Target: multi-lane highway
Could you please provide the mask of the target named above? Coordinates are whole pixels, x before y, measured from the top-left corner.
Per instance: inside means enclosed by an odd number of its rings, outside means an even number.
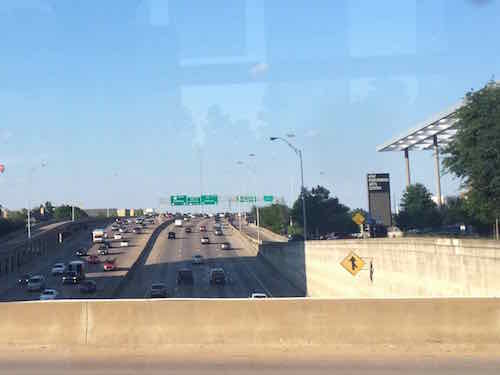
[[[181,227],[176,227],[172,224],[160,233],[154,245],[142,264],[135,270],[123,291],[120,297],[129,298],[140,298],[149,297],[151,284],[159,282],[166,284],[169,297],[188,298],[247,298],[253,293],[265,293],[270,296],[276,297],[293,296],[304,296],[300,292],[268,265],[260,260],[253,251],[246,246],[230,228],[228,224],[223,222],[223,236],[214,235],[214,219],[192,219]],[[209,273],[211,268],[222,267],[226,273],[228,281],[226,285],[210,285],[209,280]],[[185,285],[178,286],[176,282],[177,271],[182,268],[189,268],[193,270],[194,282],[193,286]],[[204,260],[203,264],[192,264],[192,257],[197,254],[201,254]],[[229,242],[232,247],[228,250],[222,250],[220,246],[221,242]],[[206,235],[210,238],[210,244],[200,244],[200,238]],[[175,231],[176,239],[168,239],[168,231]],[[200,232],[200,225],[207,226],[207,232]],[[185,228],[188,226],[192,228],[192,233],[186,233]]]
[[[83,231],[70,238],[59,251],[49,250],[47,256],[34,259],[20,271],[9,276],[8,283],[0,292],[0,301],[28,300],[38,300],[41,292],[29,292],[26,287],[17,284],[18,277],[26,273],[33,275],[42,275],[45,279],[45,288],[55,289],[58,293],[57,299],[78,298],[111,298],[127,271],[138,258],[151,234],[158,224],[151,224],[145,227],[140,234],[122,233],[123,240],[115,240],[111,224],[106,227],[110,245],[109,254],[99,256],[99,263],[90,265],[88,256],[80,257],[76,255],[76,250],[80,248],[86,249],[89,254],[97,255],[99,245],[92,243],[89,231]],[[96,281],[97,291],[91,294],[81,294],[78,285],[62,285],[62,276],[53,276],[51,272],[53,264],[61,262],[66,264],[75,260],[81,260],[85,262],[86,279]],[[116,269],[111,271],[103,271],[103,262],[107,259],[113,259]],[[128,246],[120,247],[121,241],[128,241]]]

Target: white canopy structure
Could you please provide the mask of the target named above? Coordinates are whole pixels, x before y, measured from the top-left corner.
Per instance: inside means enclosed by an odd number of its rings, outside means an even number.
[[[407,185],[411,185],[411,177],[409,159],[409,151],[428,150],[433,148],[435,155],[436,167],[437,189],[438,205],[442,205],[441,196],[440,167],[439,156],[439,147],[448,144],[457,132],[456,126],[458,121],[456,114],[457,110],[465,104],[463,100],[444,111],[433,116],[399,137],[393,139],[376,148],[378,152],[394,151],[403,151],[406,165],[406,175]]]

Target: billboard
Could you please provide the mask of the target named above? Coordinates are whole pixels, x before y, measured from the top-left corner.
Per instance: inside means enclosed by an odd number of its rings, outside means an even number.
[[[390,199],[390,177],[388,173],[372,173],[367,175],[367,181],[368,195],[369,211],[370,215],[378,224],[382,224],[386,226],[392,226],[391,200]]]

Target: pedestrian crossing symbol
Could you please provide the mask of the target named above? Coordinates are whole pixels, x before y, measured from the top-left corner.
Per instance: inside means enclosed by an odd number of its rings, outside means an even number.
[[[358,255],[353,252],[350,252],[349,255],[344,258],[340,264],[349,272],[354,276],[362,269],[365,263]]]

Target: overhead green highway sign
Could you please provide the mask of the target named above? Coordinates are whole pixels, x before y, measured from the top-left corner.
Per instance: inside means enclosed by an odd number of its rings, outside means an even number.
[[[216,195],[202,195],[201,198],[201,204],[204,205],[213,205],[218,204],[218,196]]]
[[[267,203],[272,203],[274,200],[274,196],[270,195],[264,195],[263,197],[263,201]]]
[[[253,203],[257,202],[257,197],[255,196],[238,196],[237,199],[238,202],[243,203]]]
[[[188,196],[187,199],[187,205],[200,205],[201,200],[200,196]]]
[[[170,202],[172,206],[186,205],[187,200],[187,196],[185,195],[174,195],[170,197]]]

